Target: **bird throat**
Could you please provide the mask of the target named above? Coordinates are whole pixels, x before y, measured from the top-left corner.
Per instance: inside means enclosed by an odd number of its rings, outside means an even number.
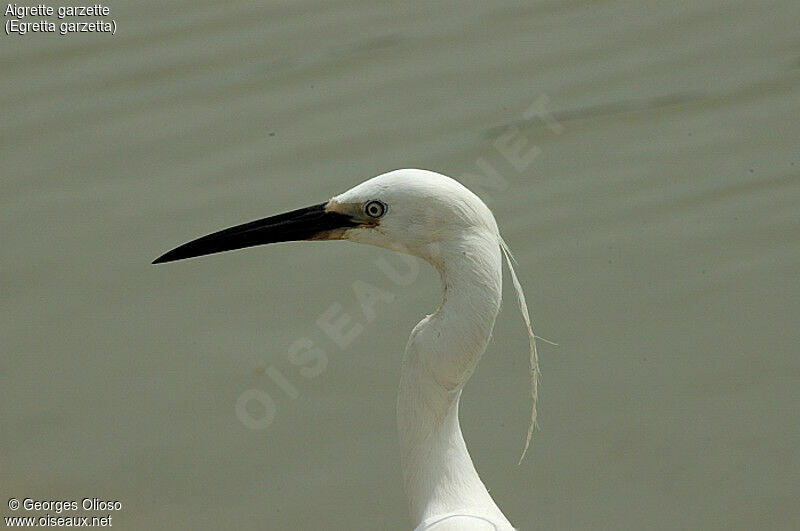
[[[443,283],[443,302],[437,311],[420,322],[411,334],[403,361],[397,408],[397,417],[405,486],[414,525],[437,515],[472,507],[483,514],[488,512],[507,522],[492,499],[474,467],[461,431],[458,415],[461,392],[485,350],[500,307],[502,287],[502,257],[496,240],[490,241],[465,242],[464,248],[455,250],[450,260],[447,256],[437,264]],[[473,262],[472,267],[463,267],[465,256]],[[460,264],[455,268],[448,268],[448,264]]]

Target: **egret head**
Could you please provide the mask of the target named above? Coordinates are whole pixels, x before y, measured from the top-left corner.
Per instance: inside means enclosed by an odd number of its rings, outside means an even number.
[[[187,243],[159,257],[154,263],[166,262],[281,241],[342,239],[379,246],[409,253],[433,262],[443,245],[472,230],[484,230],[493,235],[498,234],[497,225],[488,207],[474,194],[455,180],[432,171],[413,169],[402,169],[383,174],[366,181],[324,203],[251,222],[220,231]]]
[[[346,215],[360,223],[343,232],[342,238],[350,241],[369,244],[409,253],[430,260],[441,246],[457,238],[465,232],[482,228],[497,235],[497,226],[491,212],[479,198],[465,187],[453,179],[431,171],[412,169],[402,169],[379,175],[331,199],[326,208],[330,211]]]

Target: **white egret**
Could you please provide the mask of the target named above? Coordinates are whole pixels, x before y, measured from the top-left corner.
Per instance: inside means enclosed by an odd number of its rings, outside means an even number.
[[[415,530],[510,530],[513,526],[497,506],[476,471],[461,432],[458,415],[461,392],[487,346],[501,303],[503,254],[507,260],[520,308],[528,329],[533,408],[525,447],[527,451],[536,418],[536,389],[538,374],[535,340],[522,290],[511,264],[511,258],[490,209],[473,193],[452,178],[426,170],[406,169],[389,172],[366,181],[324,203],[237,226],[189,242],[157,258],[154,264],[263,244],[294,240],[346,240],[379,246],[414,255],[427,261],[439,271],[443,287],[442,303],[435,313],[424,318],[412,331],[404,354],[397,404],[397,420],[402,458],[403,477]]]

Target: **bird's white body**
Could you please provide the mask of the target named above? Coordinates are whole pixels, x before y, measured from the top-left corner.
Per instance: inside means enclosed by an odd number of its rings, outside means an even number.
[[[154,264],[280,241],[341,239],[389,248],[423,258],[440,272],[443,288],[442,303],[435,313],[424,318],[412,331],[403,359],[397,406],[397,417],[405,488],[415,529],[429,531],[510,530],[514,528],[495,503],[475,470],[460,428],[458,412],[461,393],[486,348],[501,304],[503,255],[507,258],[512,280],[529,335],[533,408],[526,449],[535,423],[537,374],[535,340],[522,291],[491,210],[474,194],[450,177],[424,170],[404,169],[377,176],[323,203],[236,226],[193,240],[155,259]]]

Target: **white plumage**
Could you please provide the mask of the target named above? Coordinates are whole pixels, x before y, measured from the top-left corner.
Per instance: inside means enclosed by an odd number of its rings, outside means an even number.
[[[404,355],[397,404],[397,417],[404,482],[415,530],[507,530],[514,529],[489,494],[474,467],[461,432],[458,415],[461,392],[485,350],[501,304],[503,255],[507,258],[518,302],[529,331],[533,408],[525,451],[535,424],[538,370],[535,341],[522,291],[492,212],[477,196],[455,180],[435,172],[405,168],[374,177],[337,196],[326,203],[259,220],[206,236],[176,248],[155,261],[164,262],[277,241],[339,239],[379,246],[414,255],[432,264],[440,273],[443,288],[442,303],[434,313],[421,320],[411,333]]]
[[[459,423],[458,409],[461,392],[486,348],[501,303],[503,242],[492,212],[477,196],[453,179],[433,172],[421,170],[397,170],[371,179],[334,198],[332,209],[377,199],[387,204],[387,212],[378,227],[351,229],[342,236],[347,240],[386,247],[415,255],[429,262],[439,271],[443,287],[442,304],[435,313],[423,319],[412,331],[404,355],[397,406],[397,417],[405,486],[412,518],[419,529],[514,529],[492,499],[477,473],[465,445]],[[531,363],[534,394],[538,369],[535,356],[535,341],[531,330]],[[521,289],[514,274],[514,281],[525,320],[529,321]]]

